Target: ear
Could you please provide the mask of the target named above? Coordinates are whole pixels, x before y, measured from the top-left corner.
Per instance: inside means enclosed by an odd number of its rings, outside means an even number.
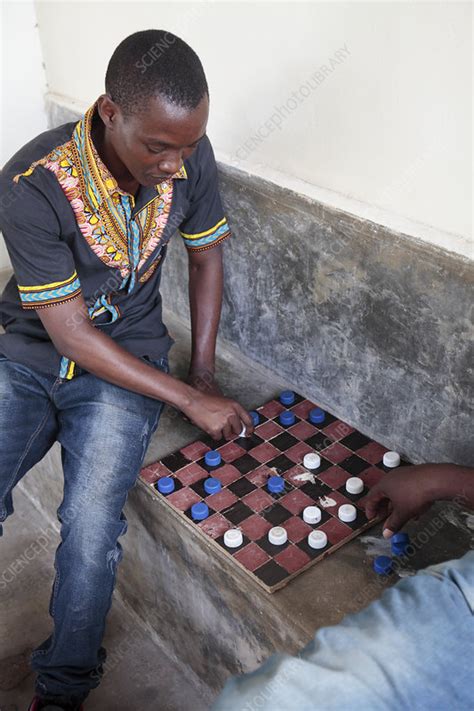
[[[101,94],[97,100],[97,110],[107,130],[113,131],[117,123],[117,120],[121,112],[118,106],[111,98],[108,94]]]

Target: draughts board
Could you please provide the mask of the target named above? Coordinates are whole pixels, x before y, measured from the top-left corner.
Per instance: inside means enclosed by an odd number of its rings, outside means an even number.
[[[221,553],[229,558],[270,593],[279,589],[297,575],[324,558],[374,524],[378,519],[368,520],[360,501],[388,469],[383,464],[384,447],[326,411],[324,422],[317,425],[309,423],[308,417],[310,410],[318,406],[296,393],[294,404],[286,408],[277,397],[258,408],[259,422],[250,438],[215,441],[206,435],[141,470],[141,477],[165,503],[171,507]],[[316,470],[312,482],[298,476],[308,472],[302,465],[304,454],[317,451],[321,458],[321,466]],[[224,545],[224,532],[230,528],[240,528],[243,534],[243,545],[232,550]],[[266,536],[272,526],[283,526],[288,534],[288,541],[282,546],[272,545]],[[307,542],[308,533],[316,529],[324,531],[329,541],[324,549],[312,549]],[[338,507],[345,503],[355,504],[357,511],[356,521],[344,524],[337,516]],[[316,504],[322,511],[321,521],[316,525],[309,525],[302,520],[303,508]],[[204,521],[194,522],[191,516],[191,505],[203,501],[209,506],[210,515]],[[271,494],[266,487],[269,477],[279,473],[285,479],[285,491],[279,494]],[[346,480],[354,475],[364,481],[364,492],[352,496],[345,489]],[[173,477],[176,489],[166,496],[156,489],[157,480],[164,476]],[[222,488],[218,493],[207,495],[203,483],[210,475],[221,480]],[[205,453],[212,449],[221,453],[222,463],[216,468],[206,466],[204,459]],[[292,410],[296,417],[296,422],[287,428],[279,423],[279,415],[286,409]]]

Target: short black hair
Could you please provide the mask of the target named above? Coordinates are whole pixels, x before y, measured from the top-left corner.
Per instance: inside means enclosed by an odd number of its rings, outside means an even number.
[[[149,99],[158,95],[164,97],[168,102],[190,110],[195,109],[206,94],[209,98],[209,90],[201,61],[193,49],[180,38],[168,31],[151,29],[137,32],[125,38],[116,48],[108,64],[105,81],[106,92],[127,116],[145,109]]]

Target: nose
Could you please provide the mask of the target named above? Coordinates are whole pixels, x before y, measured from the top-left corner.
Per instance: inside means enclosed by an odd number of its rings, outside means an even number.
[[[182,163],[182,157],[180,153],[175,156],[169,157],[160,161],[158,165],[158,170],[168,175],[171,175],[178,171]]]

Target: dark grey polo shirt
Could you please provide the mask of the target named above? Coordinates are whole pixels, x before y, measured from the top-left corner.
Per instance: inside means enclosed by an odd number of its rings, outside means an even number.
[[[169,240],[178,228],[188,250],[201,251],[215,246],[231,235],[220,200],[215,159],[209,139],[205,136],[174,176],[154,187],[140,187],[135,198],[121,190],[96,151],[91,138],[91,122],[98,119],[95,103],[79,122],[68,123],[39,135],[17,152],[5,166],[0,177],[0,225],[14,271],[0,298],[0,321],[6,332],[0,335],[0,351],[10,359],[47,373],[72,379],[77,371],[74,363],[61,357],[52,343],[35,310],[83,296],[93,324],[136,356],[159,358],[167,354],[173,342],[162,320],[162,302],[159,290],[162,266]]]

